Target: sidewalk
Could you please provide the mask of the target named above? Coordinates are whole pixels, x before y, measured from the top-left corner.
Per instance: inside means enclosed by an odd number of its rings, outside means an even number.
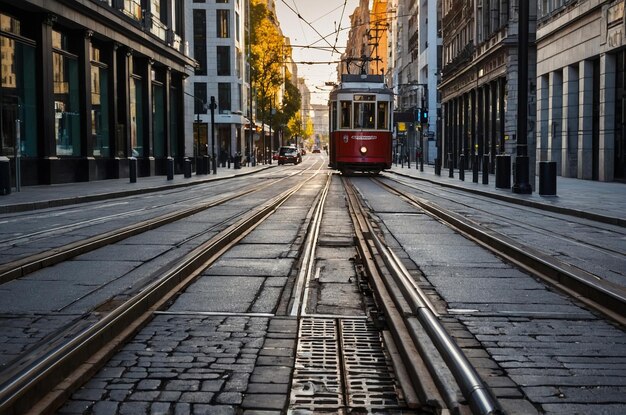
[[[253,167],[244,167],[240,169],[228,168],[218,168],[216,174],[196,175],[194,172],[190,178],[186,178],[181,174],[174,175],[173,180],[167,180],[166,176],[160,176],[138,177],[136,183],[130,183],[129,178],[70,183],[50,185],[22,186],[20,192],[16,192],[14,187],[9,195],[0,196],[0,214],[20,212],[46,208],[108,199],[158,191],[188,186],[252,174],[276,166],[276,164],[270,165],[257,165]]]
[[[626,184],[614,182],[602,182],[569,178],[557,177],[557,183],[556,196],[542,196],[538,194],[538,179],[533,184],[533,193],[527,195],[514,193],[509,189],[499,189],[495,187],[495,175],[489,175],[489,185],[482,184],[482,173],[479,173],[478,183],[474,183],[471,169],[465,171],[465,181],[460,181],[458,169],[454,171],[454,177],[449,179],[449,169],[442,167],[441,176],[434,175],[434,166],[424,164],[424,171],[420,172],[412,162],[411,168],[393,165],[391,171],[396,174],[417,179],[482,195],[542,209],[591,219],[626,227]],[[514,183],[511,177],[511,185]]]

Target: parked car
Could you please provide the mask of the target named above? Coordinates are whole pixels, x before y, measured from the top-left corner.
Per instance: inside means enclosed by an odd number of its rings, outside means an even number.
[[[288,147],[280,147],[278,155],[278,164],[281,165],[287,163],[299,164],[302,160],[301,155],[297,148],[293,147]]]

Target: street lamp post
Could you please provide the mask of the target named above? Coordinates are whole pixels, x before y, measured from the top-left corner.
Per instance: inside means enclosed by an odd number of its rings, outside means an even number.
[[[271,107],[273,102],[272,102],[274,97],[272,97],[272,101],[270,101],[270,119],[269,123],[270,137],[270,149],[269,162],[270,166],[272,164],[273,152],[274,145],[273,144],[273,138],[274,138],[272,130],[272,116],[275,112],[275,109]]]
[[[518,77],[517,122],[517,153],[515,163],[515,181],[512,188],[512,192],[520,194],[532,194],[532,188],[529,182],[529,163],[527,139],[528,85],[528,52],[529,30],[529,2],[524,1],[520,1],[518,7],[519,14],[518,45]]]
[[[217,106],[214,96],[211,95],[209,108],[211,113],[211,148],[212,166],[212,170],[213,174],[216,174],[216,168],[215,147],[215,128],[214,123],[215,125],[214,116],[215,110]]]

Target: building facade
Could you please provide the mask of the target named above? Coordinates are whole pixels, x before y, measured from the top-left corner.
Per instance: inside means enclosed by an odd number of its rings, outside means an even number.
[[[197,65],[188,85],[187,94],[193,98],[194,104],[192,111],[194,116],[194,156],[215,155],[222,164],[237,154],[245,154],[246,145],[244,129],[248,119],[243,115],[248,113],[248,83],[246,82],[247,70],[245,57],[247,52],[245,21],[247,3],[242,0],[222,0],[200,1],[186,2],[190,24],[186,28],[190,43],[190,48]],[[215,139],[211,134],[211,98],[215,100],[214,117]]]
[[[444,166],[459,167],[460,156],[463,155],[465,168],[470,168],[475,163],[481,163],[487,155],[489,172],[494,172],[496,154],[516,155],[517,105],[517,46],[518,28],[517,1],[499,0],[484,1],[464,0],[443,0],[442,5],[442,29],[443,33],[442,74],[440,86],[442,113],[442,149]],[[535,2],[530,2],[530,11],[529,80],[529,97],[527,137],[531,184],[535,175],[536,93],[536,51],[534,47],[536,12]]]
[[[188,55],[186,38],[183,0],[85,0],[81,1],[35,0],[10,1],[0,0],[0,42],[1,56],[0,119],[1,155],[9,158],[15,181],[15,161],[19,159],[21,185],[45,184],[129,177],[129,156],[137,159],[139,176],[166,174],[168,157],[173,157],[177,170],[182,171],[182,164],[188,144],[185,140],[185,81],[194,62]]]
[[[391,83],[396,94],[396,118],[402,122],[397,128],[397,136],[404,140],[402,152],[411,162],[423,154],[425,163],[433,163],[437,154],[437,139],[440,128],[438,115],[439,103],[437,86],[439,81],[441,37],[439,28],[440,14],[439,2],[424,0],[397,0],[395,8],[389,11],[397,15],[396,24],[392,26],[392,35],[396,40],[392,54],[394,65]],[[426,122],[417,119],[418,114],[427,114]]]
[[[557,162],[557,173],[565,177],[605,181],[626,181],[626,21],[624,1],[606,1],[596,0],[562,1],[539,1],[537,36],[537,152],[539,160]]]

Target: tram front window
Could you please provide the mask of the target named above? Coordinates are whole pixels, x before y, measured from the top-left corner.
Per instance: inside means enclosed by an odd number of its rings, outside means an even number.
[[[351,101],[341,101],[341,128],[351,128]]]
[[[388,108],[388,102],[378,102],[377,127],[377,129],[384,130],[388,130],[389,128],[389,124],[387,120]]]
[[[375,102],[354,102],[354,128],[375,129]]]

